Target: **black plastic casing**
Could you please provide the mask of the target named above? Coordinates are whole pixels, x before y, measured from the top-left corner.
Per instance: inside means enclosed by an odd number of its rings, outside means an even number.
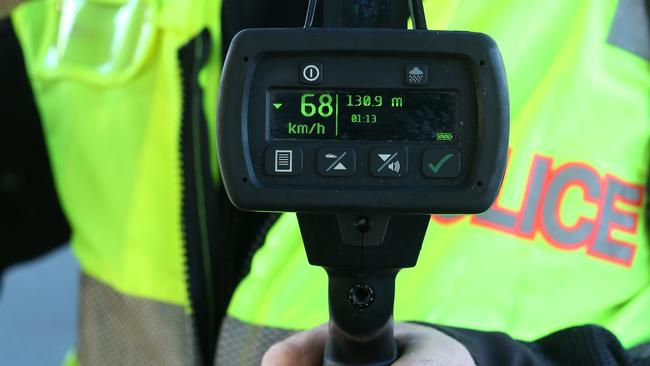
[[[495,200],[503,178],[507,156],[509,125],[509,106],[504,66],[496,43],[486,34],[468,32],[371,29],[292,28],[288,29],[250,29],[240,32],[233,40],[226,58],[220,86],[218,109],[217,142],[222,178],[228,194],[234,205],[243,210],[289,212],[379,212],[401,214],[479,213],[488,209]],[[405,89],[402,65],[424,63],[430,65],[429,76],[432,84],[422,89],[451,90],[459,93],[458,118],[462,121],[456,146],[462,153],[461,172],[457,178],[433,179],[425,177],[420,170],[420,156],[425,149],[441,147],[436,142],[308,140],[275,141],[268,133],[268,90],[275,88],[324,90],[366,88],[387,89]],[[409,151],[409,175],[405,178],[389,178],[373,177],[363,173],[369,165],[362,157],[357,164],[360,172],[351,177],[323,177],[315,173],[314,152],[321,147],[355,147],[361,157],[373,148],[404,147]],[[265,173],[265,149],[274,143],[304,149],[304,174],[298,177],[270,176]],[[306,61],[323,64],[323,81],[315,86],[301,84],[298,67]],[[381,70],[382,65],[394,65],[390,70]]]

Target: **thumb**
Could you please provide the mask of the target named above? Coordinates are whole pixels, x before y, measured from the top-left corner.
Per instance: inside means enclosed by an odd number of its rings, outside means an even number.
[[[318,327],[307,331],[300,332],[280,342],[273,345],[265,354],[262,361],[262,366],[312,366],[321,365],[328,333],[326,324]]]

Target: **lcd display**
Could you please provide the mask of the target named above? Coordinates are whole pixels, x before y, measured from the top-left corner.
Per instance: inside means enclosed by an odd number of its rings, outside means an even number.
[[[271,89],[268,95],[269,128],[271,137],[277,139],[365,140],[404,141],[434,141],[447,142],[456,140],[456,122],[457,94],[452,91],[428,90],[391,90],[369,89],[321,90]]]

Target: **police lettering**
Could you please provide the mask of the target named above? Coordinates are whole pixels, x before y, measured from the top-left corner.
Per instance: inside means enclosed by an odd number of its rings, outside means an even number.
[[[584,250],[586,255],[629,267],[633,262],[636,250],[636,244],[615,238],[618,233],[637,234],[639,214],[641,210],[644,190],[642,186],[626,182],[610,174],[601,175],[592,167],[584,163],[575,162],[554,166],[553,159],[535,154],[530,168],[523,199],[518,211],[501,207],[499,196],[488,212],[470,217],[470,224],[487,228],[522,238],[531,239],[540,234],[550,246],[562,250],[571,251]],[[567,204],[567,194],[571,189],[581,195],[581,208],[576,219],[568,220],[561,214],[571,212],[576,215],[574,207],[562,207]],[[452,224],[463,219],[463,216],[433,216],[434,221],[444,224]],[[585,208],[590,209],[594,214],[584,214]]]

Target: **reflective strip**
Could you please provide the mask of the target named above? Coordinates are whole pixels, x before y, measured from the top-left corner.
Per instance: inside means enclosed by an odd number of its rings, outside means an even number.
[[[614,20],[608,38],[608,43],[629,51],[650,61],[650,25],[648,17],[648,10],[643,0],[620,0],[618,6]]]
[[[259,326],[246,323],[232,317],[227,316],[223,322],[219,338],[215,365],[222,366],[255,366],[260,365],[264,353],[275,343],[285,339],[297,331],[287,329]]]
[[[199,353],[194,341],[194,332],[190,315],[186,313],[183,307],[129,296],[117,292],[108,286],[82,273],[81,281],[79,339],[78,352],[79,364],[84,366],[95,365],[199,365],[196,357]]]

